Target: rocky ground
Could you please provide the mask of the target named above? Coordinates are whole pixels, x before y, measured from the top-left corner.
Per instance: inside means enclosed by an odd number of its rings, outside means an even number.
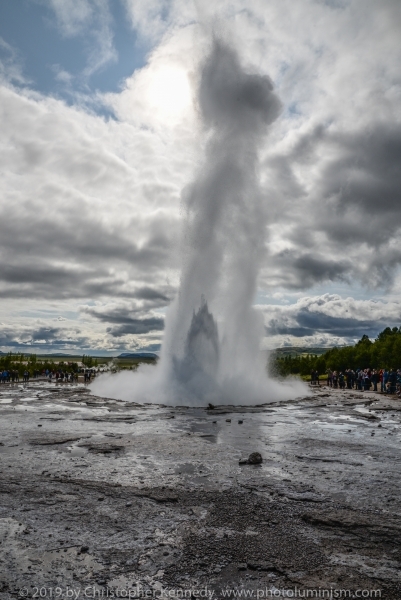
[[[251,408],[219,407],[212,409],[176,408],[128,403],[95,397],[87,387],[33,382],[27,385],[3,385],[0,390],[0,598],[29,597],[155,597],[163,593],[176,597],[222,598],[243,590],[251,597],[328,597],[323,590],[349,590],[356,597],[401,598],[401,551],[400,436],[401,401],[397,398],[369,392],[331,390],[321,387],[303,399]],[[262,465],[238,464],[254,450],[263,454]],[[314,589],[317,595],[300,595]]]

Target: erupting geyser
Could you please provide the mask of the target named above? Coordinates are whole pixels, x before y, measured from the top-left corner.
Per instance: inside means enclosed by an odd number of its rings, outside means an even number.
[[[260,343],[263,332],[263,319],[252,307],[257,285],[257,278],[264,252],[268,211],[260,190],[258,150],[267,133],[268,127],[280,113],[280,104],[269,77],[249,73],[241,66],[235,50],[215,38],[210,53],[201,68],[198,100],[200,112],[208,140],[204,163],[191,187],[185,193],[186,216],[185,229],[187,244],[179,292],[167,315],[161,360],[157,367],[143,367],[135,374],[124,374],[100,378],[93,386],[95,394],[131,400],[171,404],[203,405],[213,401],[218,404],[254,404],[298,396],[304,392],[303,384],[284,384],[267,378],[266,367],[260,352]]]
[[[202,304],[198,311],[194,312],[188,332],[182,360],[173,356],[174,377],[192,396],[200,398],[213,398],[218,392],[217,380],[219,365],[219,342],[217,325],[208,309],[206,302],[202,299]]]

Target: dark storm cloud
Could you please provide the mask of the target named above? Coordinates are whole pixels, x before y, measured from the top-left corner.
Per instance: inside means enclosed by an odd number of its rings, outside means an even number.
[[[83,314],[87,314],[104,323],[115,324],[115,325],[106,329],[107,332],[114,337],[119,337],[130,334],[134,335],[145,334],[154,331],[162,331],[164,328],[164,318],[158,316],[152,315],[147,304],[143,305],[137,305],[133,302],[130,303],[100,306],[82,306],[80,310]],[[153,290],[149,289],[147,294],[152,296],[151,300],[159,300],[162,295]],[[139,295],[143,294],[144,290],[138,290]]]
[[[399,304],[387,304],[370,301],[356,301],[351,298],[344,299],[338,296],[326,294],[320,297],[304,298],[294,305],[288,306],[280,306],[264,307],[267,316],[266,323],[266,334],[271,335],[290,335],[296,337],[306,337],[318,334],[327,334],[331,337],[350,339],[360,338],[364,334],[374,338],[385,326],[398,326],[401,322],[401,308]]]
[[[373,123],[368,129],[349,132],[331,130],[320,125],[300,137],[287,155],[276,155],[266,165],[272,188],[271,194],[276,200],[272,208],[273,233],[288,227],[287,239],[291,249],[269,254],[270,269],[275,281],[284,288],[305,289],[317,283],[358,280],[373,287],[390,284],[396,268],[401,264],[401,253],[398,248],[398,239],[401,227],[401,125],[385,123]],[[303,174],[299,178],[299,168]]]
[[[131,334],[132,335],[146,334],[155,331],[162,331],[164,328],[164,319],[155,317],[153,318],[133,319],[115,327],[110,327],[105,330],[114,337],[120,337]]]
[[[316,252],[313,254],[309,252],[303,253],[301,249],[299,251],[293,250],[287,250],[279,253],[271,259],[272,264],[275,271],[271,274],[280,284],[289,289],[304,289],[321,282],[334,281],[338,280],[347,281],[352,270],[352,264],[346,259],[335,260],[325,256],[323,252]]]
[[[139,223],[128,229],[122,226],[120,231],[111,232],[101,223],[95,219],[91,222],[67,219],[59,221],[50,221],[45,218],[33,221],[29,218],[18,218],[10,214],[0,219],[0,255],[2,262],[0,269],[0,281],[4,284],[0,290],[0,297],[15,298],[27,297],[70,298],[96,297],[100,295],[114,295],[118,289],[120,296],[132,296],[132,290],[123,290],[126,280],[114,272],[114,266],[118,263],[131,274],[133,280],[146,281],[165,266],[174,262],[172,251],[176,243],[172,238],[175,231],[175,224],[171,222],[164,233],[165,220],[162,228],[160,223],[150,223],[144,241],[139,245],[132,238],[136,228],[140,227]],[[166,302],[168,298],[163,294],[159,295],[152,287],[144,285],[137,292],[135,297]]]
[[[61,348],[67,348],[85,347],[90,346],[90,339],[80,334],[79,331],[71,331],[60,328],[40,326],[36,328],[11,328],[3,325],[0,329],[0,346],[5,347],[12,347],[16,349],[26,350],[33,348],[44,350],[58,350]]]
[[[0,268],[0,278],[2,282],[6,283],[19,285],[37,283],[44,287],[49,284],[57,286],[61,284],[68,286],[77,284],[80,279],[78,271],[74,271],[64,267],[54,267],[50,265],[46,266],[39,264],[33,264],[21,265],[9,263],[5,264],[3,263]]]
[[[327,314],[311,312],[307,309],[302,309],[295,315],[295,324],[287,324],[274,319],[268,322],[266,329],[267,334],[276,335],[291,335],[297,337],[311,336],[317,333],[327,333],[334,336],[347,337],[361,337],[364,333],[373,338],[384,325],[375,322],[367,321],[351,318],[333,317]]]
[[[135,325],[142,323],[148,325],[157,324],[157,329],[161,329],[160,324],[164,324],[164,320],[160,318],[140,319],[136,318],[131,315],[133,311],[126,310],[122,308],[117,309],[106,312],[100,312],[93,310],[91,312],[90,308],[86,308],[83,312],[91,315],[103,322],[109,323],[113,323],[129,325]]]
[[[134,261],[139,268],[148,269],[165,262],[166,253],[173,244],[172,237],[176,232],[173,221],[167,223],[164,218],[162,223],[152,222],[146,224],[146,236],[142,235],[143,226],[140,220],[127,227],[126,223],[121,223],[118,229],[110,230],[105,223],[89,215],[80,216],[70,215],[64,219],[50,219],[45,216],[41,217],[11,213],[4,216],[0,222],[0,246],[5,256],[22,255],[34,255],[40,258],[62,258],[75,257],[84,263],[96,260],[113,260]],[[144,240],[140,245],[134,238],[139,234]]]
[[[13,264],[1,265],[0,270],[0,281],[3,285],[0,289],[0,298],[38,298],[55,299],[84,298],[108,294],[112,295],[118,287],[124,284],[123,279],[111,275],[104,269],[100,270],[76,266],[68,266],[54,265],[44,260],[43,264],[28,264],[23,265]]]
[[[53,341],[60,338],[63,332],[60,328],[54,328],[40,327],[39,329],[32,331],[31,336],[31,342],[42,340]]]
[[[336,242],[359,243],[363,240],[368,246],[375,247],[385,244],[400,229],[401,203],[401,126],[377,126],[371,131],[354,136],[348,135],[336,136],[330,141],[338,150],[340,156],[334,160],[323,170],[319,187],[322,197],[329,201],[328,207],[332,214],[331,219],[326,209],[326,219],[317,224],[325,230],[329,238]]]
[[[345,261],[338,261],[325,259],[315,255],[309,254],[304,254],[293,260],[294,269],[299,272],[299,276],[305,283],[305,279],[311,284],[318,281],[327,280],[344,279],[345,274],[350,270],[350,265]]]
[[[370,129],[357,132],[332,133],[319,127],[297,144],[290,160],[313,163],[319,155],[333,156],[331,160],[327,160],[317,179],[314,193],[317,204],[314,224],[326,231],[330,237],[338,237],[340,241],[349,236],[350,242],[364,232],[368,244],[375,245],[382,242],[400,226],[398,220],[401,214],[401,127],[395,123],[371,124]],[[376,226],[387,224],[384,231]]]
[[[51,344],[58,340],[62,336],[63,332],[60,328],[53,328],[39,327],[36,329],[26,329],[22,331],[13,331],[6,327],[2,327],[0,330],[0,345],[7,345],[23,346],[27,344],[31,345],[33,343],[39,341],[43,341],[49,344]]]
[[[0,290],[0,297],[7,298],[23,298],[30,297],[39,299],[43,298],[55,300],[88,299],[86,298],[113,297],[118,292],[118,296],[122,298],[133,298],[131,287],[125,288],[126,282],[122,279],[106,273],[103,277],[99,277],[100,273],[94,270],[81,273],[76,277],[76,286],[72,285],[70,286],[66,285],[66,280],[63,280],[63,284],[58,288],[49,273],[49,282],[41,282],[33,287],[21,285]],[[164,305],[165,301],[157,303]],[[50,273],[53,269],[49,267]]]
[[[160,300],[164,302],[169,302],[170,298],[164,294],[155,289],[148,287],[144,287],[139,289],[133,293],[133,297],[135,298],[147,300]]]

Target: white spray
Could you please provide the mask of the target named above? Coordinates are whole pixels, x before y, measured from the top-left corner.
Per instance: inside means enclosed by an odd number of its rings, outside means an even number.
[[[208,139],[204,162],[194,182],[185,193],[186,219],[186,248],[179,292],[167,315],[161,360],[157,367],[143,367],[135,374],[102,377],[93,386],[93,393],[141,402],[154,402],[167,404],[204,405],[210,402],[220,404],[256,404],[298,396],[305,392],[303,384],[281,383],[267,378],[266,367],[259,349],[263,330],[263,319],[252,307],[257,285],[257,278],[264,252],[268,215],[259,185],[259,169],[258,151],[267,133],[268,127],[280,113],[280,103],[267,76],[249,73],[241,66],[236,53],[231,47],[215,39],[210,53],[202,66],[199,87],[199,108]]]

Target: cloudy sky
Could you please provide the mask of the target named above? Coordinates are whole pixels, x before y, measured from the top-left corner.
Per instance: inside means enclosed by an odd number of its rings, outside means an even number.
[[[0,7],[0,350],[117,354],[121,351],[158,348],[162,340],[166,310],[176,294],[180,276],[183,214],[182,193],[191,182],[202,158],[205,141],[196,100],[199,66],[204,56],[209,24],[224,30],[248,71],[270,75],[283,109],[272,126],[261,155],[261,188],[269,215],[265,252],[255,304],[265,317],[264,347],[345,344],[365,334],[373,337],[386,326],[401,325],[401,70],[401,4],[399,0],[212,0],[1,0]]]

